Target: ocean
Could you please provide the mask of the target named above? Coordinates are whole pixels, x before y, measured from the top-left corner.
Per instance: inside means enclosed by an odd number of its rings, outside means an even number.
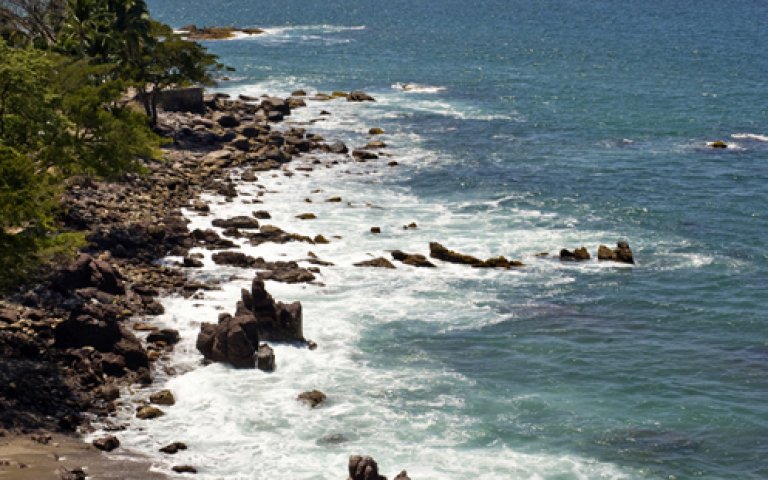
[[[237,370],[218,364],[202,367],[194,343],[200,323],[233,309],[241,288],[249,286],[254,272],[212,264],[208,251],[199,278],[223,280],[222,288],[198,299],[164,298],[163,324],[181,331],[183,339],[173,356],[178,375],[159,374],[155,388],[172,388],[178,400],[165,417],[149,422],[134,419],[121,437],[124,447],[152,456],[160,470],[181,462],[197,466],[199,479],[341,479],[350,454],[372,455],[388,479],[404,468],[413,479],[768,479],[768,241],[768,54],[768,3],[757,1],[481,0],[469,3],[456,1],[286,0],[149,0],[151,14],[176,28],[187,24],[265,28],[263,35],[204,43],[235,70],[216,89],[231,94],[288,96],[295,89],[317,92],[364,90],[376,103],[312,102],[289,119],[324,137],[359,147],[369,142],[368,128],[381,127],[390,158],[285,174],[259,174],[263,205],[242,195],[229,204],[210,194],[211,217],[189,212],[190,228],[209,226],[211,219],[269,210],[274,224],[290,232],[328,237],[331,243],[243,246],[243,252],[271,260],[307,258],[309,250],[335,266],[321,267],[320,285],[266,283],[277,300],[303,302],[305,335],[319,344],[317,351],[276,344],[277,371]],[[430,241],[483,258],[501,255],[525,262],[524,269],[490,270],[438,262],[438,268],[359,269],[351,264],[397,250],[427,254]],[[595,258],[598,244],[612,245],[628,240],[638,263],[560,262],[559,249],[586,246]],[[328,402],[313,410],[295,401],[296,394],[313,388],[327,393]],[[175,440],[191,446],[170,459],[156,449]],[[259,186],[241,183],[239,191],[256,195]],[[728,149],[709,148],[707,142],[726,141]],[[304,212],[316,213],[317,220],[296,220]],[[341,204],[323,201],[338,194]]]

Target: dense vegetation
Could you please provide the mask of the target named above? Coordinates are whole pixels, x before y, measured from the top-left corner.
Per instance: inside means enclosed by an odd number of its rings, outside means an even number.
[[[68,179],[77,175],[116,178],[128,171],[140,171],[140,159],[158,158],[160,139],[151,129],[157,124],[156,98],[160,89],[173,85],[211,82],[211,73],[221,65],[202,46],[179,37],[169,27],[151,19],[144,0],[0,0],[0,289],[9,287],[41,260],[69,249],[81,241],[77,234],[61,232],[57,224],[59,198]],[[143,108],[137,106],[129,92],[135,93]]]

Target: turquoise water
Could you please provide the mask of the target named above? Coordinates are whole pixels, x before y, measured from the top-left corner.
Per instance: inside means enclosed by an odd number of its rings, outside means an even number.
[[[187,24],[267,27],[263,37],[208,43],[208,48],[238,70],[220,87],[233,92],[286,94],[296,88],[318,91],[364,89],[379,100],[349,122],[317,127],[352,141],[370,126],[383,126],[403,166],[370,180],[338,181],[337,188],[393,200],[384,207],[415,218],[425,229],[421,252],[430,238],[470,253],[523,258],[529,269],[509,274],[467,272],[459,269],[424,288],[392,279],[368,286],[386,299],[374,309],[359,308],[360,327],[351,359],[388,379],[404,368],[421,380],[397,382],[374,396],[376,402],[405,415],[390,441],[409,447],[393,456],[389,473],[417,458],[406,453],[427,443],[453,456],[527,454],[525,468],[488,471],[481,461],[467,471],[507,478],[768,478],[768,320],[765,313],[768,283],[768,109],[766,95],[768,3],[753,1],[447,1],[425,2],[352,0],[263,2],[253,0],[149,1],[154,16],[177,27]],[[537,252],[587,245],[593,253],[599,243],[613,244],[617,239],[629,240],[639,264],[632,268],[596,264],[568,265],[532,256]],[[615,471],[572,471],[552,466],[552,458],[579,458],[578,462],[611,465]],[[459,468],[430,466],[433,478],[458,478]],[[422,89],[407,93],[392,87],[404,83],[421,84]],[[710,149],[707,141],[728,141],[729,149]],[[357,453],[355,441],[333,454]],[[357,272],[338,277],[365,283]],[[312,293],[301,299],[311,314]],[[404,194],[402,202],[381,192]]]

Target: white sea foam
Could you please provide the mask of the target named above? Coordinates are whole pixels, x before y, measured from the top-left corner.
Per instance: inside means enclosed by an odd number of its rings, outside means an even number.
[[[465,392],[472,391],[474,380],[436,362],[425,351],[414,347],[396,369],[386,365],[377,349],[399,349],[400,323],[441,331],[478,329],[507,319],[489,306],[497,299],[498,289],[474,290],[470,300],[460,292],[466,282],[492,282],[502,288],[529,284],[531,292],[573,282],[573,270],[588,271],[608,267],[597,262],[567,264],[534,256],[536,252],[618,238],[615,232],[586,232],[562,227],[576,219],[562,218],[546,210],[517,206],[518,194],[511,193],[479,202],[484,211],[469,213],[474,205],[428,202],[388,180],[394,175],[407,176],[409,169],[427,168],[441,158],[423,147],[420,135],[394,130],[385,134],[389,150],[403,167],[393,170],[378,162],[348,162],[332,168],[317,167],[310,175],[299,171],[289,178],[280,171],[260,173],[256,183],[237,185],[241,195],[229,203],[214,194],[203,197],[211,206],[210,217],[186,210],[190,228],[211,228],[211,220],[268,209],[273,219],[262,221],[304,235],[324,234],[332,243],[323,246],[301,243],[249,245],[240,240],[242,252],[269,260],[306,258],[309,250],[335,266],[320,268],[319,285],[266,283],[276,300],[303,302],[305,335],[320,345],[315,351],[276,344],[277,371],[270,374],[252,370],[235,370],[219,364],[202,367],[194,343],[201,321],[214,322],[220,312],[232,312],[242,289],[249,287],[254,271],[214,265],[209,251],[199,249],[205,266],[192,274],[202,278],[224,280],[220,290],[201,292],[200,298],[163,298],[162,325],[179,330],[183,339],[171,356],[180,375],[169,376],[160,371],[154,388],[171,388],[178,404],[164,408],[167,415],[149,422],[133,418],[134,402],[146,399],[149,390],[136,390],[119,413],[132,427],[121,434],[122,446],[149,454],[163,472],[177,464],[196,465],[201,479],[333,479],[343,475],[349,454],[372,454],[388,477],[404,468],[416,479],[568,478],[631,478],[631,474],[613,465],[571,455],[521,453],[498,441],[483,448],[468,448],[480,419],[465,412]],[[501,254],[527,262],[525,270],[487,270],[443,263],[433,270],[398,265],[397,270],[357,268],[351,264],[395,250],[427,254],[429,241],[440,241],[450,248],[485,258]],[[352,145],[366,142],[364,125],[371,125],[389,107],[387,102],[372,104],[310,102],[307,108],[297,109],[291,121],[308,122],[326,108],[334,114],[310,128],[329,139],[340,138]],[[298,393],[316,388],[328,394],[328,402],[314,411],[295,401]],[[158,453],[157,448],[174,441],[185,441],[190,448],[169,458]],[[323,436],[342,433],[348,440],[342,444],[322,443]],[[296,214],[314,212],[317,220],[298,221]],[[371,345],[371,335],[393,337],[389,339]],[[297,79],[289,79],[287,88],[304,87]],[[344,199],[338,204],[323,201],[336,194]],[[402,229],[410,221],[419,224],[416,230]],[[372,225],[382,228],[380,236],[369,233]],[[261,193],[262,204],[246,203]]]
[[[438,93],[446,90],[446,87],[425,85],[420,84],[416,83],[401,83],[399,82],[392,85],[393,89],[402,91],[406,92],[417,93]]]
[[[731,134],[731,138],[738,139],[743,139],[756,141],[761,142],[768,142],[768,135],[759,134],[751,133],[735,133]]]

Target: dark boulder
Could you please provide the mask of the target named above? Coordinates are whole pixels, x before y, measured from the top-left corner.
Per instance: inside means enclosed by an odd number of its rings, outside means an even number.
[[[172,467],[172,470],[177,473],[187,473],[196,474],[198,470],[194,467],[189,465],[177,465]]]
[[[93,440],[92,444],[98,449],[100,450],[109,452],[114,450],[120,446],[120,441],[114,436],[111,435]]]
[[[77,260],[67,268],[62,270],[53,285],[55,289],[63,293],[83,288],[94,287],[105,292],[116,295],[121,295],[125,293],[125,289],[124,284],[110,264],[104,261],[96,259],[87,254],[81,254]]]
[[[256,364],[255,356],[259,344],[259,340],[255,318],[248,316],[233,317],[228,314],[221,314],[217,325],[207,323],[203,323],[197,339],[197,348],[208,360],[228,363],[237,368],[255,368]]]
[[[396,480],[411,480],[406,471],[404,470],[403,470],[393,479]]]
[[[180,341],[180,335],[178,330],[172,329],[160,329],[162,330],[155,331],[149,334],[147,338],[147,342],[152,343],[157,343],[161,342],[167,345],[174,345]]]
[[[243,268],[255,268],[260,265],[259,259],[253,257],[237,251],[224,251],[213,254],[212,259],[217,265],[228,265]]]
[[[149,396],[149,401],[154,404],[167,406],[171,406],[175,404],[175,398],[172,392],[168,389],[153,393]]]
[[[259,223],[257,219],[253,217],[245,216],[237,216],[232,218],[226,219],[217,219],[213,220],[212,225],[217,227],[224,228],[253,229],[259,229]]]
[[[185,450],[188,448],[186,444],[182,442],[174,442],[159,449],[160,452],[168,454],[174,454],[181,450]]]
[[[352,102],[359,102],[370,101],[374,102],[375,100],[373,97],[361,91],[354,91],[346,95],[347,101]]]
[[[372,152],[365,150],[358,149],[353,151],[352,154],[353,157],[361,161],[368,160],[378,159],[379,157],[378,155]]]

